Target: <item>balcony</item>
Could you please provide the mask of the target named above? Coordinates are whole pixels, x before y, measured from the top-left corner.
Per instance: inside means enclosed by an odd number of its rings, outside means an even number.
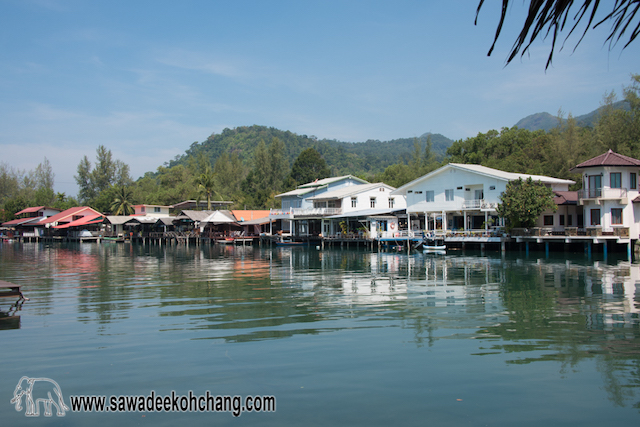
[[[594,188],[592,189],[584,189],[578,191],[578,197],[580,201],[585,200],[601,200],[599,199],[608,200],[619,200],[627,198],[627,188]]]
[[[497,208],[497,203],[490,203],[483,199],[476,199],[472,200],[464,200],[462,204],[462,209],[476,209],[493,210]]]
[[[324,216],[337,215],[342,214],[342,208],[309,208],[307,209],[293,209],[294,216]]]
[[[290,208],[289,210],[275,209],[270,209],[270,216],[287,216],[291,218],[303,216],[322,216],[339,215],[343,212],[342,208]]]

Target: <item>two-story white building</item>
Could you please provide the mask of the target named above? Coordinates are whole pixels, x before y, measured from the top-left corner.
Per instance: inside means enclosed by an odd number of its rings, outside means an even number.
[[[286,234],[302,235],[318,234],[322,233],[319,219],[328,216],[341,214],[343,208],[336,199],[315,202],[312,198],[338,189],[369,184],[366,180],[350,175],[321,179],[299,186],[294,190],[274,196],[281,200],[281,209],[271,209],[270,218],[277,221],[281,220],[282,231]]]
[[[344,233],[341,223],[346,224],[346,229],[349,234],[367,235],[374,238],[382,236],[399,228],[398,217],[391,213],[398,211],[404,211],[406,207],[406,201],[404,197],[391,195],[395,188],[383,183],[374,183],[344,187],[308,198],[313,204],[315,209],[322,209],[329,206],[334,206],[340,212],[322,219],[322,230],[324,237]]]
[[[496,209],[500,201],[499,197],[505,191],[508,181],[531,178],[535,181],[540,181],[554,191],[567,192],[574,181],[544,176],[506,172],[479,165],[450,163],[432,172],[406,184],[391,193],[393,195],[406,196],[407,214],[419,219],[419,224],[412,218],[411,227],[427,230],[487,230],[491,224],[498,225],[501,220],[497,215]]]
[[[578,193],[578,203],[583,206],[585,227],[593,229],[591,234],[599,235],[612,233],[622,237],[629,237],[634,240],[638,238],[640,231],[640,198],[638,188],[638,175],[640,171],[640,160],[625,156],[609,150],[609,151],[575,166],[571,171],[582,173],[582,189]]]

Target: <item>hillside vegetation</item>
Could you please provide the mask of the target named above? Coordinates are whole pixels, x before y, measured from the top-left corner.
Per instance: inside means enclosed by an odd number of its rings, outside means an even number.
[[[298,135],[289,131],[284,131],[271,127],[255,125],[251,126],[243,126],[231,129],[224,129],[222,133],[209,136],[205,141],[193,143],[185,154],[170,162],[168,166],[185,165],[198,156],[204,156],[214,164],[224,153],[237,156],[243,164],[248,165],[253,161],[255,151],[260,141],[268,143],[275,138],[284,143],[284,156],[290,166],[302,151],[311,147],[319,152],[329,166],[333,175],[349,174],[367,176],[382,172],[386,167],[399,162],[406,162],[410,159],[416,143],[425,144],[430,135],[435,156],[440,160],[444,158],[447,148],[454,142],[441,135],[425,134],[417,138],[405,138],[382,142],[377,140],[353,143],[325,139],[319,140],[314,136]]]

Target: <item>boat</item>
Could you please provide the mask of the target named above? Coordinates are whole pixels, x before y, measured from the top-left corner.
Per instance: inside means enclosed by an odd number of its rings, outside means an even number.
[[[423,246],[423,252],[446,252],[446,246],[444,245],[437,245],[432,246]]]
[[[233,237],[226,237],[228,238],[218,239],[217,238],[216,243],[219,244],[234,244],[235,240]]]
[[[446,246],[444,243],[444,238],[440,236],[437,236],[433,233],[425,234],[421,243],[423,252],[439,252],[446,251]]]
[[[275,241],[276,246],[304,246],[308,245],[308,242],[301,242],[290,240],[285,240],[284,239]]]

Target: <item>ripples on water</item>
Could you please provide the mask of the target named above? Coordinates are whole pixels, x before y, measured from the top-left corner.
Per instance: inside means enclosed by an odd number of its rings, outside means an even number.
[[[448,256],[291,248],[263,249],[256,247],[168,247],[103,244],[62,246],[1,244],[0,279],[21,284],[31,300],[10,318],[0,321],[0,338],[13,343],[3,357],[24,362],[2,368],[2,391],[9,396],[21,375],[55,377],[75,394],[163,392],[183,388],[201,391],[223,386],[223,394],[275,394],[279,404],[277,414],[246,414],[237,420],[217,413],[215,421],[272,424],[308,424],[415,425],[495,424],[500,425],[579,422],[586,425],[609,421],[638,421],[640,373],[638,265],[621,262],[590,261],[578,256],[546,259],[456,254]],[[150,414],[156,424],[182,418],[197,423],[205,421],[204,414]],[[121,415],[70,414],[67,418],[109,424]],[[23,416],[0,402],[1,410],[20,422]],[[121,418],[127,423],[139,420],[140,415]]]

